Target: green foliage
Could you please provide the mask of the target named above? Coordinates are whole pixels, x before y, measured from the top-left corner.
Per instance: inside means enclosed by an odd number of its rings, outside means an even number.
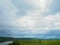
[[[7,45],[11,45],[13,44],[9,44]]]
[[[19,41],[15,41],[11,44],[7,44],[10,45],[20,45],[20,42]]]
[[[0,37],[0,42],[11,41],[16,40],[10,37]]]

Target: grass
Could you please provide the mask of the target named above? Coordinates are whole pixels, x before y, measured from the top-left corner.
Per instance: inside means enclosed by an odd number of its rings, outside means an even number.
[[[39,40],[33,39],[31,40],[23,40],[13,41],[13,43],[8,45],[60,45],[60,40]]]
[[[5,37],[0,37],[0,42],[10,41],[14,41],[13,42],[12,44],[7,44],[10,45],[60,45],[60,38],[59,40],[57,39],[51,39],[49,40],[45,39],[47,40],[40,39],[28,38],[17,38]]]

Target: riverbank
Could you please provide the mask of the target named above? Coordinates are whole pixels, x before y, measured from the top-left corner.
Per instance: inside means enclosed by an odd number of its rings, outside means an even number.
[[[7,45],[11,43],[13,43],[13,41],[7,41],[5,42],[0,42],[0,45]]]

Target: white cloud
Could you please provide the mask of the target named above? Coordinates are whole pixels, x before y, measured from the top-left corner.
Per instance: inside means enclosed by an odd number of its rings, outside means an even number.
[[[18,22],[22,27],[27,28],[32,30],[32,33],[36,33],[37,32],[37,33],[41,33],[42,34],[42,33],[45,33],[50,30],[56,28],[58,29],[57,27],[59,27],[59,26],[57,26],[58,24],[55,23],[60,23],[60,22],[56,22],[59,21],[60,18],[58,14],[52,14],[53,15],[49,14],[49,16],[45,16],[45,14],[43,14],[45,12],[47,13],[46,10],[49,9],[50,12],[50,7],[52,2],[54,3],[54,1],[51,0],[40,0],[40,2],[39,2],[40,4],[37,4],[39,6],[40,9],[39,10],[28,10],[28,12],[26,11],[26,15],[18,19]],[[30,1],[28,1],[26,0],[27,4],[31,4],[31,2],[36,5],[35,3],[37,3],[34,1],[34,3],[33,3],[33,1],[30,0]],[[47,2],[49,2],[47,3]],[[38,1],[37,2],[38,2]],[[58,16],[57,15],[58,15]],[[59,19],[58,19],[59,18]],[[56,26],[55,25],[56,25]],[[56,26],[57,26],[57,27]]]
[[[59,23],[58,16],[60,19],[59,14],[56,14],[52,16],[48,15],[50,16],[45,16],[41,14],[38,13],[40,12],[36,12],[32,11],[33,12],[28,11],[30,12],[26,14],[28,15],[21,17],[20,19],[16,19],[18,20],[17,23],[18,25],[21,24],[19,25],[25,28],[31,29],[32,31],[32,33],[37,33],[35,32],[41,33],[39,34],[45,33],[50,30],[53,29],[59,29],[60,25],[59,27],[60,21]]]
[[[50,5],[51,5],[52,0],[39,0],[38,4],[39,2],[39,6],[41,9],[40,10],[44,11],[48,10]]]
[[[52,5],[52,3],[54,3],[54,0],[24,0],[22,1],[23,4],[27,5],[27,6],[31,6],[35,8],[38,8],[36,10],[30,10],[30,9],[25,10],[26,13],[25,15],[19,18],[16,18],[16,15],[18,15],[16,14],[17,8],[12,3],[11,1],[8,1],[8,0],[5,1],[4,0],[3,1],[1,0],[0,6],[1,6],[1,9],[0,10],[2,11],[2,16],[0,17],[1,19],[0,20],[1,21],[0,24],[8,25],[7,24],[11,26],[15,27],[15,26],[20,28],[23,27],[24,29],[29,29],[29,30],[32,30],[32,33],[36,33],[36,32],[42,34],[42,33],[46,33],[48,31],[52,29],[60,29],[59,27],[60,27],[60,13],[59,12],[58,13],[57,12],[55,14],[49,14],[47,16],[44,13],[46,13],[47,14],[48,12],[51,12],[53,10],[57,9],[55,8],[56,6],[54,6],[54,4]],[[20,0],[18,0],[19,4],[21,3],[19,2]],[[52,8],[51,6],[53,6]],[[50,10],[50,9],[52,9]],[[18,5],[19,6],[19,5]],[[58,8],[58,7],[57,7]],[[54,8],[54,9],[53,8]],[[20,10],[20,9],[19,9]],[[1,17],[2,17],[2,18]],[[2,23],[3,22],[3,23]]]
[[[0,12],[1,10],[0,19],[0,23],[1,25],[14,26],[16,23],[16,11],[17,11],[16,7],[12,4],[11,0],[10,1],[8,0],[0,0],[0,4],[1,2],[0,7]]]

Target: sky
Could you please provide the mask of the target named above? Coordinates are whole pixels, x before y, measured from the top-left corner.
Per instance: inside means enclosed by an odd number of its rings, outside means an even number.
[[[29,37],[34,37],[33,33],[34,34],[52,34],[52,32],[55,32],[53,34],[57,35],[60,34],[60,33],[56,33],[59,32],[60,32],[60,0],[0,0],[0,36],[16,36],[16,35],[24,37],[26,34],[28,38]]]

